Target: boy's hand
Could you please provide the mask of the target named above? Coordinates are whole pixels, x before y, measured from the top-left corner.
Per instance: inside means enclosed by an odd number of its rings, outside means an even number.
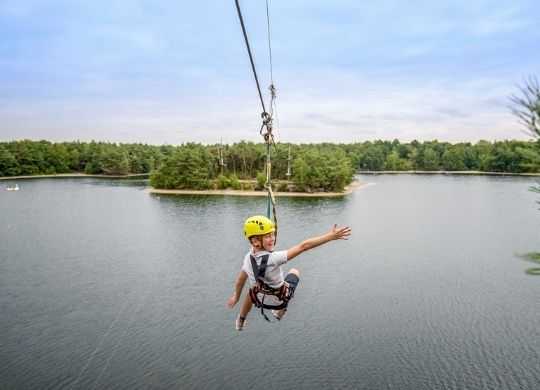
[[[236,294],[234,294],[228,299],[227,304],[227,305],[229,308],[233,308],[238,301],[238,298]]]
[[[332,239],[332,240],[336,240],[340,239],[347,240],[351,234],[351,228],[349,227],[344,227],[338,228],[337,224],[335,224],[332,228],[329,233],[331,235]]]

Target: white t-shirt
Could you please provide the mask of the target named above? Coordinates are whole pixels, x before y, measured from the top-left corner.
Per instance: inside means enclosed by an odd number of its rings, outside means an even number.
[[[264,279],[266,284],[273,288],[278,288],[283,284],[284,280],[283,269],[280,267],[287,262],[287,250],[283,251],[277,251],[273,252],[261,251],[254,254],[250,251],[246,255],[243,262],[242,269],[247,275],[251,286],[255,286],[256,282],[250,258],[250,255],[253,255],[259,268],[263,255],[269,255]]]

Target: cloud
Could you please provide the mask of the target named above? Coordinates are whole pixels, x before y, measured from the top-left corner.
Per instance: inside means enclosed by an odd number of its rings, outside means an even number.
[[[469,112],[464,112],[463,110],[456,108],[447,107],[437,108],[436,111],[437,113],[453,118],[470,118],[472,114]]]
[[[33,0],[20,1],[16,0],[3,0],[0,4],[0,18],[4,18],[8,20],[28,18],[30,16],[39,8],[41,2]]]
[[[321,74],[310,72],[283,88],[278,96],[278,110],[277,131],[282,142],[350,142],[368,139],[436,139],[452,141],[511,138],[523,138],[516,122],[505,105],[500,104],[506,97],[508,84],[495,77],[456,82],[441,80],[417,84],[406,78],[378,79],[369,80],[351,73],[327,71]],[[0,106],[0,139],[19,137],[65,139],[87,137],[122,141],[160,143],[174,143],[192,141],[214,143],[222,137],[225,143],[243,139],[259,141],[260,108],[252,80],[245,80],[239,85],[233,80],[211,79],[211,88],[185,96],[180,89],[166,96],[148,95],[117,97],[104,94],[113,83],[89,77],[88,86],[95,85],[97,93],[91,98],[87,95],[73,98],[36,99],[32,102],[24,100],[4,100]],[[305,88],[295,88],[309,81],[311,77],[320,81]],[[340,86],[339,91],[333,91],[335,84]]]
[[[370,3],[347,0],[331,3],[320,0],[308,2],[272,2],[274,79],[278,88],[277,131],[283,141],[304,142],[330,141],[347,142],[365,139],[480,139],[520,138],[519,126],[508,112],[506,100],[521,78],[537,71],[540,57],[537,47],[540,35],[535,27],[536,3],[529,0],[493,2],[487,1],[439,3],[385,1]],[[124,1],[80,3],[6,0],[0,4],[0,35],[8,37],[0,46],[0,139],[24,137],[58,139],[91,138],[159,143],[197,141],[213,143],[218,141],[259,140],[260,107],[234,6],[207,1],[188,3]],[[262,88],[269,84],[269,75],[264,6],[256,2],[242,2]]]
[[[478,18],[475,23],[471,25],[470,30],[472,33],[480,36],[487,36],[512,33],[525,29],[530,26],[532,27],[533,21],[521,12],[520,8],[514,5],[510,7],[498,8],[490,9],[482,18]]]

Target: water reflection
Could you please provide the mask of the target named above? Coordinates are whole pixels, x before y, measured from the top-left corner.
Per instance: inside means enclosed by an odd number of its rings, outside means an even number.
[[[524,255],[520,256],[522,259],[540,265],[540,252],[531,252]],[[529,275],[533,275],[540,276],[540,267],[532,267],[525,270],[525,273]]]
[[[133,178],[126,177],[128,178],[113,178],[93,179],[85,184],[97,186],[112,187],[141,187],[141,189],[144,187],[149,186],[149,179]]]

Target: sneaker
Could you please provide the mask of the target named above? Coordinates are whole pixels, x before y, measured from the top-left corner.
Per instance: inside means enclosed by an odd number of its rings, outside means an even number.
[[[236,320],[235,326],[236,324],[236,330],[239,331],[243,330],[244,326],[245,328],[246,322],[247,322],[245,317],[242,317],[238,316]]]
[[[272,310],[271,312],[274,318],[280,321],[285,314],[286,313],[286,309],[282,310]]]

